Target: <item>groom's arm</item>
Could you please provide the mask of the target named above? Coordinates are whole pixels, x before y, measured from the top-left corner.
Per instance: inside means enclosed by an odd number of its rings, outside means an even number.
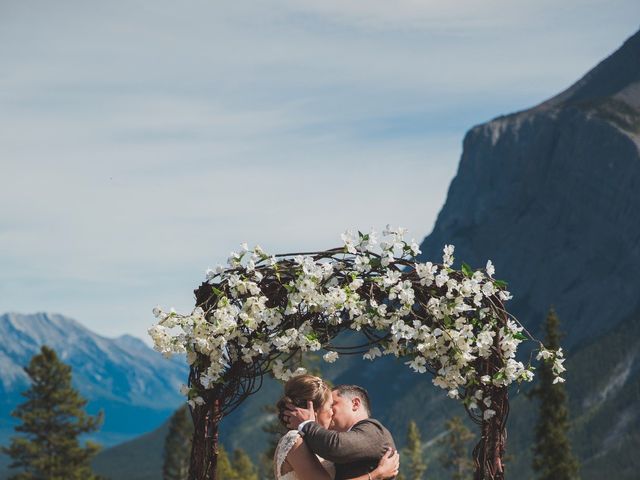
[[[312,451],[323,458],[336,463],[350,463],[355,461],[372,460],[378,461],[384,453],[385,447],[389,446],[381,428],[374,423],[365,420],[357,424],[349,432],[339,432],[328,430],[314,422],[306,423],[301,430],[304,435],[304,441]]]

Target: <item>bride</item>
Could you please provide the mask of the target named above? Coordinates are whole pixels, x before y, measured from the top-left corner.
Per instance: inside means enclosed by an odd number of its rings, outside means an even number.
[[[313,454],[305,444],[298,430],[289,430],[280,440],[276,448],[274,456],[274,474],[276,480],[333,480],[335,476],[335,468],[334,464]],[[312,402],[317,423],[328,430],[333,415],[331,390],[321,378],[310,375],[300,375],[292,378],[284,385],[284,396],[277,404],[280,422],[286,425],[283,415],[287,408],[287,404],[292,404],[307,409],[308,402]],[[348,480],[381,480],[394,477],[398,474],[399,460],[399,453],[389,450],[380,461],[377,468],[368,474]]]

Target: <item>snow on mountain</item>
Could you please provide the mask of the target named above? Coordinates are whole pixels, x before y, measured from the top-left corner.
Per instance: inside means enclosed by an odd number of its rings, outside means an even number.
[[[105,425],[95,438],[105,444],[117,443],[157,427],[183,400],[178,390],[181,383],[186,383],[187,367],[183,358],[166,359],[146,345],[142,340],[126,335],[113,339],[101,336],[91,331],[75,320],[58,314],[44,313],[29,314],[7,313],[0,316],[0,395],[0,444],[11,434],[7,425],[13,424],[9,413],[21,400],[20,392],[28,388],[29,380],[23,368],[44,344],[54,349],[62,360],[72,367],[73,383],[89,401],[88,410],[94,412],[100,409],[105,410]]]

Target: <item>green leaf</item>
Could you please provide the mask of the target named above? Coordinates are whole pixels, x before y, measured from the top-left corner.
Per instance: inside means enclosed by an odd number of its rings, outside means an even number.
[[[214,286],[212,286],[212,289],[215,294],[218,297],[220,297],[225,294],[224,293],[223,291],[219,289]]]
[[[469,265],[463,262],[462,265],[462,271],[464,275],[468,277],[472,277],[473,273],[473,271]]]
[[[503,280],[493,280],[494,285],[495,285],[500,288],[507,288],[507,282]]]
[[[527,338],[525,335],[520,332],[517,332],[512,335],[513,337],[514,338],[520,340],[527,340]]]

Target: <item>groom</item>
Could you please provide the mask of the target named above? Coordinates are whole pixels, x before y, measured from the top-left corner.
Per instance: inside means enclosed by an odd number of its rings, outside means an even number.
[[[370,417],[371,412],[368,394],[364,388],[354,385],[339,385],[332,390],[333,404],[332,430],[325,429],[315,422],[313,409],[303,409],[291,405],[288,410],[289,428],[300,430],[305,442],[312,452],[327,460],[334,462],[336,469],[336,480],[352,478],[367,474],[376,468],[379,461],[388,449],[395,449],[394,441],[389,431],[378,421]]]

